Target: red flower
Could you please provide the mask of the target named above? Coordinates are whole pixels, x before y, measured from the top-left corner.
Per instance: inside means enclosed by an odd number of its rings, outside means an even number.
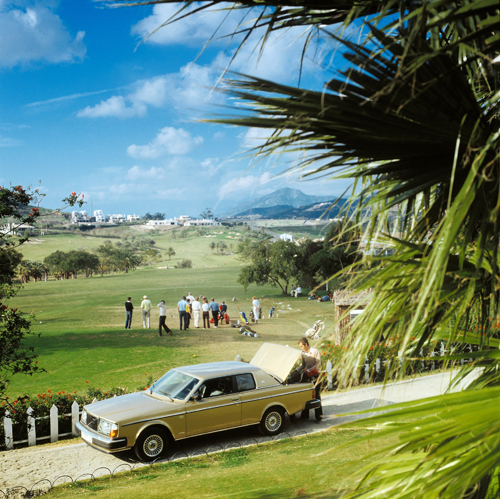
[[[86,379],[85,383],[89,383],[88,379],[87,381]]]
[[[51,393],[51,390],[49,389],[46,390],[48,391],[46,392]]]
[[[72,192],[71,194],[72,196],[76,196],[76,192]]]

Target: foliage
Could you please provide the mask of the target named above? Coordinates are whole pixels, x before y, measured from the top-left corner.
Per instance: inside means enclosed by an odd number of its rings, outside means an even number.
[[[54,276],[58,279],[60,278],[67,279],[73,276],[77,276],[79,272],[84,271],[87,278],[99,269],[99,260],[97,256],[85,251],[79,250],[73,250],[68,252],[57,251],[47,256],[44,260],[44,264]]]
[[[192,260],[188,259],[183,259],[177,263],[177,268],[191,268],[193,267],[193,263]]]
[[[242,268],[238,281],[246,289],[251,282],[260,285],[268,283],[279,286],[283,294],[287,294],[289,284],[300,284],[304,287],[311,288],[331,279],[331,276],[353,264],[360,257],[355,245],[351,244],[348,237],[346,243],[333,237],[338,234],[339,229],[334,228],[327,233],[324,243],[305,239],[298,243],[287,241],[245,241],[239,244],[238,253],[243,260],[252,261],[251,265]],[[336,279],[335,284],[339,287],[348,280],[345,274],[341,279]]]
[[[47,276],[48,269],[42,262],[36,261],[22,260],[19,265],[18,270],[21,277],[21,282],[25,283],[29,282],[32,277],[35,282],[42,279],[43,277]]]
[[[171,247],[169,247],[166,252],[167,256],[168,255],[170,261],[172,259],[170,258],[176,254],[174,249]]]
[[[50,429],[50,410],[54,404],[58,409],[60,433],[71,431],[71,418],[64,415],[71,414],[71,406],[76,401],[79,406],[80,410],[87,404],[93,403],[94,399],[103,400],[128,393],[128,389],[123,387],[116,387],[106,390],[89,386],[84,394],[79,394],[75,391],[69,392],[47,390],[32,397],[24,395],[11,400],[9,398],[0,405],[0,421],[2,421],[8,411],[13,424],[14,434],[14,440],[21,440],[26,438],[28,427],[28,408],[33,408],[32,417],[41,419],[36,424],[37,436],[49,435]],[[153,381],[152,375],[144,374],[148,377],[146,382],[133,391],[142,391],[149,387]],[[0,423],[0,449],[5,442],[4,433],[4,425]]]
[[[446,363],[465,357],[450,353],[455,343],[472,343],[478,346],[473,365],[463,368],[459,377],[467,375],[473,367],[481,367],[478,380],[466,391],[404,406],[377,416],[385,436],[402,431],[400,446],[392,448],[393,456],[368,473],[351,497],[492,497],[497,494],[500,471],[500,429],[495,408],[500,404],[498,343],[491,329],[499,314],[500,267],[499,254],[500,132],[498,55],[500,47],[498,0],[385,0],[312,2],[279,0],[245,0],[231,7],[246,15],[252,9],[256,19],[237,28],[245,33],[245,42],[258,26],[268,30],[261,40],[265,44],[270,32],[294,26],[311,28],[305,42],[342,44],[349,67],[332,78],[321,91],[287,86],[257,78],[241,76],[229,83],[231,95],[241,102],[233,107],[238,114],[216,122],[271,130],[268,141],[254,150],[262,156],[284,150],[303,153],[305,175],[337,176],[354,180],[350,206],[356,209],[355,226],[365,231],[366,253],[354,290],[373,289],[372,299],[347,338],[352,347],[341,356],[347,373],[353,373],[358,360],[382,334],[396,344],[386,376],[402,375],[408,363],[428,341],[444,340],[448,351]],[[359,17],[370,30],[358,44],[341,38],[328,28],[339,22],[350,29]],[[483,335],[471,333],[472,317],[478,317]],[[192,13],[221,4],[221,0],[203,2]],[[392,249],[390,257],[377,255],[380,246]],[[186,14],[182,9],[167,24]],[[409,419],[419,416],[418,429]],[[396,351],[402,362],[396,362]]]
[[[211,208],[206,208],[200,215],[201,218],[204,219],[214,219],[214,214]]]
[[[0,246],[0,299],[8,295],[12,290],[12,286],[15,280],[18,265],[21,263],[23,257],[21,253],[14,248],[6,246]]]
[[[297,265],[296,261],[298,250],[297,246],[293,242],[280,240],[273,243],[268,241],[240,243],[239,252],[244,259],[251,259],[252,263],[243,267],[239,275],[237,282],[242,285],[246,290],[251,283],[259,285],[271,284],[273,286],[279,286],[283,295],[288,294],[288,286],[291,281],[295,281],[299,275],[300,269]]]
[[[21,263],[21,254],[13,248],[20,245],[28,239],[28,232],[23,236],[17,238],[14,234],[21,225],[33,223],[41,215],[38,207],[30,207],[30,202],[41,195],[38,190],[31,191],[18,185],[10,188],[0,187],[0,220],[15,220],[10,226],[10,230],[0,233],[0,362],[0,400],[6,402],[5,393],[13,376],[20,374],[32,375],[43,370],[39,365],[33,347],[25,347],[25,341],[32,333],[30,329],[31,322],[14,308],[10,308],[2,302],[15,296],[17,289],[13,281],[16,267]],[[74,192],[64,200],[65,206],[82,205],[84,200]],[[39,271],[39,265],[32,264],[32,273],[36,267]]]
[[[165,218],[165,213],[157,212],[153,214],[152,214],[148,212],[141,218],[148,220],[164,220]]]

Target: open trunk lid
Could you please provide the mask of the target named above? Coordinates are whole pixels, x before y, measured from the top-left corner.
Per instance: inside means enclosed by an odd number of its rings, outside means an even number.
[[[297,361],[301,356],[301,350],[291,347],[268,343],[264,343],[252,359],[250,363],[277,377],[281,382],[285,381],[288,375]]]

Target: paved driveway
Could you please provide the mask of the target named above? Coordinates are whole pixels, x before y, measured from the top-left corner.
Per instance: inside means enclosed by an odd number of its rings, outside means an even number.
[[[103,453],[89,447],[78,439],[57,444],[0,452],[0,491],[20,486],[30,489],[41,480],[34,488],[43,488],[66,481],[87,478],[122,471],[142,465],[136,461],[135,455],[132,451],[111,455]],[[451,373],[433,375],[389,385],[384,390],[380,387],[361,388],[344,393],[340,393],[324,396],[323,403],[324,418],[322,423],[316,424],[313,418],[308,421],[301,421],[294,426],[288,422],[283,436],[319,431],[355,419],[357,416],[341,416],[347,413],[375,407],[429,397],[444,393],[449,383]],[[270,439],[261,437],[254,426],[203,437],[193,438],[177,443],[169,458],[183,457],[263,442]],[[455,391],[464,387],[462,383]]]

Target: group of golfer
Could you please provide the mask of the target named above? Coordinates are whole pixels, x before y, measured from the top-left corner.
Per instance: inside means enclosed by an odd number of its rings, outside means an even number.
[[[179,316],[180,330],[188,330],[192,319],[195,328],[200,328],[200,320],[203,320],[203,329],[210,329],[210,320],[212,319],[214,328],[218,328],[219,320],[227,316],[227,306],[224,300],[220,306],[212,297],[209,302],[209,298],[203,296],[195,297],[190,292],[187,296],[183,296],[177,305],[177,309]],[[153,306],[147,295],[144,295],[140,307],[142,312],[143,328],[151,329],[151,310]],[[157,305],[160,314],[159,318],[158,335],[162,337],[162,332],[172,335],[172,331],[166,324],[166,313],[167,309],[164,299]],[[134,308],[130,296],[125,303],[126,315],[125,329],[131,329],[132,317]]]

